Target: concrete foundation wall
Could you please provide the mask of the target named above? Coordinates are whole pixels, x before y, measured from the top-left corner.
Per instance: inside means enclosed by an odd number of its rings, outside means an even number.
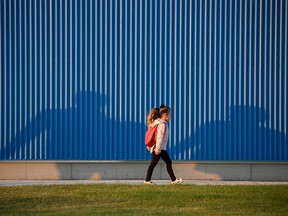
[[[144,179],[149,165],[150,161],[0,161],[0,180],[65,180],[86,179],[97,180],[101,179],[108,180],[139,179]],[[190,161],[173,161],[173,167],[176,177],[180,177],[188,180],[225,180],[270,181],[288,181],[288,162],[236,162]],[[164,179],[169,179],[166,169],[166,165],[162,161],[155,167],[152,178],[157,180]]]

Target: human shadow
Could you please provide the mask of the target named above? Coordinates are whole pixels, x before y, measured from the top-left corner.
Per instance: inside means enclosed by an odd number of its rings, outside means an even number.
[[[218,120],[210,121],[198,126],[195,130],[192,136],[182,140],[179,145],[185,146],[182,157],[191,160],[234,160],[238,161],[253,160],[257,161],[270,160],[280,161],[286,159],[288,154],[287,141],[287,136],[283,130],[284,126],[283,124],[281,132],[279,128],[279,118],[277,121],[278,128],[274,129],[271,125],[273,125],[275,119],[272,119],[270,113],[267,113],[265,109],[253,106],[231,106],[227,115],[227,120]]]
[[[143,137],[146,130],[145,123],[127,118],[127,120],[120,120],[122,114],[119,111],[119,107],[115,106],[106,95],[89,91],[81,91],[73,96],[72,94],[71,100],[72,106],[68,108],[57,108],[45,109],[39,112],[29,121],[27,125],[17,132],[14,137],[2,147],[1,156],[0,160],[124,160],[149,159],[149,153],[143,148],[144,144],[139,144],[139,137]]]

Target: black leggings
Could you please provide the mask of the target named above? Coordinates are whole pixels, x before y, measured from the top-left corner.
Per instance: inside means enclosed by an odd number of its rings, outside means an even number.
[[[172,166],[172,162],[167,151],[163,150],[160,151],[162,152],[158,155],[156,155],[154,151],[152,154],[152,159],[147,171],[146,181],[150,181],[151,179],[154,168],[157,164],[161,157],[165,162],[166,164],[166,168],[169,175],[172,181],[175,181],[176,179],[176,178],[173,171]]]

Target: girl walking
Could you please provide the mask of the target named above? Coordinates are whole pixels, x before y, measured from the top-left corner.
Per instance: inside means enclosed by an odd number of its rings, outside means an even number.
[[[152,159],[147,171],[146,179],[143,184],[154,184],[151,180],[152,174],[155,167],[160,159],[161,158],[165,161],[166,165],[167,171],[172,181],[172,184],[178,184],[182,182],[182,179],[176,179],[172,167],[172,162],[166,148],[168,141],[169,132],[168,123],[170,120],[171,115],[171,111],[170,107],[161,104],[160,108],[155,108],[151,110],[147,117],[147,121],[148,127],[153,127],[158,124],[157,130],[155,136],[156,144],[152,147],[151,148],[147,147],[147,148],[152,154]]]

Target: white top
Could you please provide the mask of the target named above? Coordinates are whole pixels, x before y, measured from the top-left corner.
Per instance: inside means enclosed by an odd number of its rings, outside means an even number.
[[[158,127],[155,135],[156,137],[156,146],[155,150],[156,152],[160,152],[160,150],[166,150],[166,148],[168,141],[169,134],[169,130],[168,126],[167,121],[166,121],[162,119],[158,118],[149,126],[153,126],[152,127],[158,124]]]

